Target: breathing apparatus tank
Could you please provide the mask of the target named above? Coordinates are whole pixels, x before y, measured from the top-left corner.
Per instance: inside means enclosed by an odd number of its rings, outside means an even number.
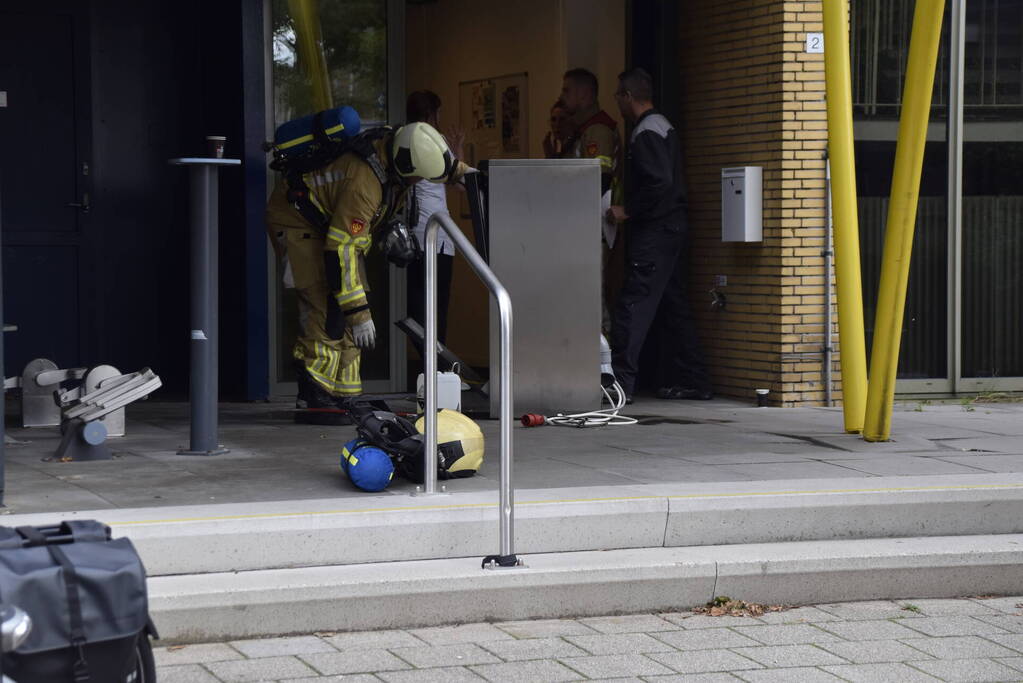
[[[326,110],[283,123],[275,131],[273,148],[276,154],[290,158],[297,158],[312,150],[314,146],[322,147],[331,143],[340,143],[358,134],[361,126],[361,120],[355,109],[349,106],[343,106]]]

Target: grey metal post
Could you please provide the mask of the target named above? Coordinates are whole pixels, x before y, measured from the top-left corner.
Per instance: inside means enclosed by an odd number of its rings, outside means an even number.
[[[6,437],[5,412],[2,408],[4,404],[0,404],[0,506],[4,506],[6,463],[5,443]],[[0,383],[2,383],[5,377],[4,366],[4,341],[3,337],[6,332],[6,325],[3,325],[3,290],[2,267],[0,267],[0,328],[0,374]],[[2,216],[2,202],[0,202],[0,216]],[[0,234],[2,234],[2,221],[0,221]],[[2,254],[2,246],[0,246],[0,254]],[[2,258],[0,258],[0,264],[2,264]],[[0,392],[1,398],[4,392]]]
[[[826,198],[825,241],[824,245],[825,269],[825,323],[824,346],[824,364],[825,406],[830,407],[832,403],[832,392],[833,322],[832,269],[833,253],[833,220],[831,196],[831,182],[830,159],[826,156],[825,194]]]
[[[170,159],[170,164],[190,166],[190,187],[191,201],[190,214],[191,230],[190,261],[191,265],[190,400],[190,446],[177,452],[183,455],[217,455],[228,451],[218,445],[218,344],[219,313],[218,308],[218,166],[238,166],[241,162],[235,159],[197,158]]]
[[[436,309],[436,247],[438,230],[443,228],[476,273],[497,300],[500,320],[500,375],[499,379],[500,413],[500,488],[499,499],[500,555],[495,561],[483,564],[487,568],[503,568],[521,566],[514,554],[513,442],[512,433],[512,306],[509,294],[477,251],[447,214],[437,212],[428,221],[425,234],[426,284],[425,375],[425,480],[428,492],[436,483],[437,434],[436,429],[437,384],[436,367],[437,332]],[[490,378],[492,387],[495,378]]]
[[[436,493],[437,471],[437,420],[436,416],[437,398],[437,363],[436,359],[437,337],[437,290],[436,255],[438,236],[436,225],[431,217],[425,236],[425,269],[426,287],[424,361],[425,434],[426,444],[424,470],[424,494],[429,495]]]

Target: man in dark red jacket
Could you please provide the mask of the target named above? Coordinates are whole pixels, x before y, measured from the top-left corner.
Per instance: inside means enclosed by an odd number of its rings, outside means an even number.
[[[704,364],[686,293],[686,264],[687,202],[679,137],[669,121],[654,109],[652,79],[644,70],[636,68],[621,74],[615,97],[622,115],[634,125],[627,154],[627,177],[625,206],[612,205],[607,213],[617,221],[629,220],[626,249],[626,279],[617,301],[611,342],[615,375],[630,401],[635,387],[640,351],[660,307],[664,327],[661,341],[660,398],[712,399],[712,386]]]

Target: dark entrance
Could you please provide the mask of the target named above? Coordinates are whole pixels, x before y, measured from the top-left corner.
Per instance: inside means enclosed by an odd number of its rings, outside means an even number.
[[[87,2],[56,2],[46,10],[0,11],[0,192],[2,196],[2,225],[5,322],[18,325],[18,331],[6,337],[4,366],[8,374],[16,374],[33,357],[48,357],[63,367],[78,365],[90,354],[83,347],[97,323],[95,310],[87,310],[83,303],[96,300],[89,282],[94,263],[88,249],[90,136]]]

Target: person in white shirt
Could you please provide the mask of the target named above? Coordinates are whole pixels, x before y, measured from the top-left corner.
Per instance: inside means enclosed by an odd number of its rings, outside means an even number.
[[[437,270],[437,319],[438,341],[445,343],[455,249],[451,240],[442,229],[438,235]],[[438,211],[448,213],[445,184],[423,182],[416,185],[414,189],[416,202],[418,206],[418,218],[412,228],[421,246],[425,244],[425,227],[430,217]],[[439,130],[441,101],[438,95],[427,89],[411,93],[407,100],[407,123],[426,122]],[[407,314],[425,327],[425,261],[416,261],[407,267]],[[448,129],[445,137],[455,158],[461,159],[464,133],[459,129],[453,127]],[[417,342],[417,348],[422,356],[423,350]]]

